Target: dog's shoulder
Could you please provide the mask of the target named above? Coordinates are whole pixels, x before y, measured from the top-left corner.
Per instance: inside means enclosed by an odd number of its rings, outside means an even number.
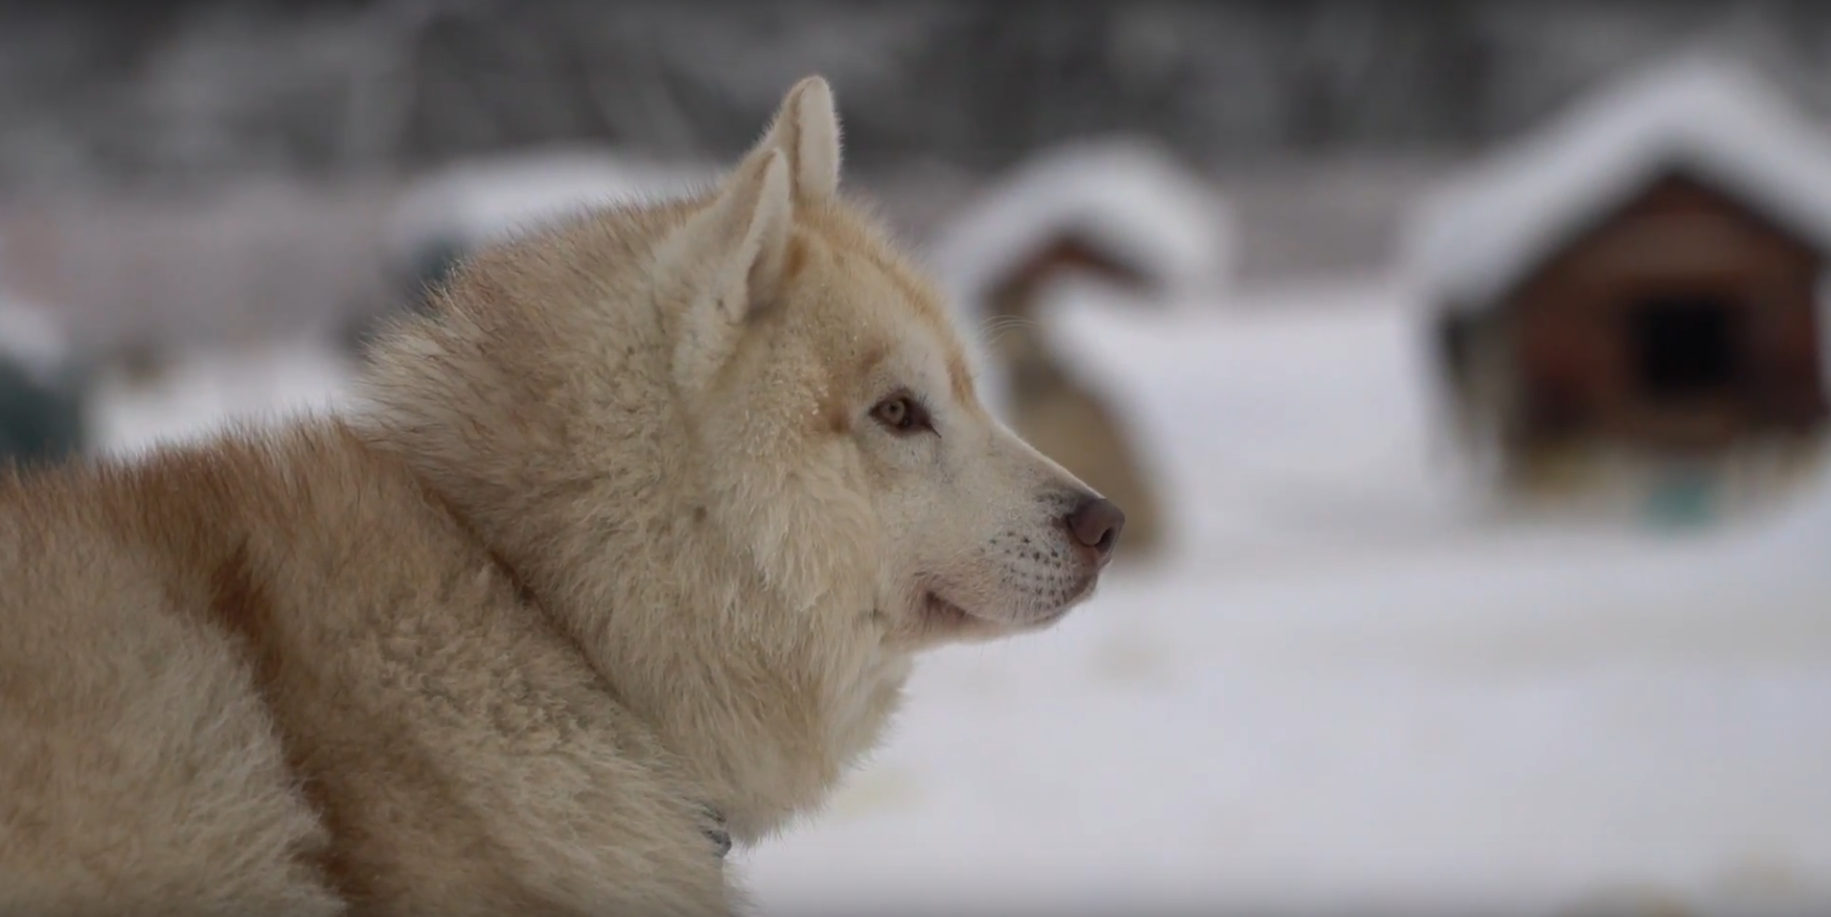
[[[440,540],[442,549],[461,536],[452,517],[404,466],[370,448],[340,423],[322,420],[266,430],[234,429],[207,440],[159,447],[133,457],[103,457],[51,467],[11,472],[0,479],[0,565],[32,573],[27,579],[53,579],[80,566],[97,585],[119,578],[162,578],[167,592],[191,581],[221,575],[227,565],[246,564],[254,554],[270,554],[279,575],[288,566],[378,558],[361,550],[366,543],[384,543],[396,552]]]

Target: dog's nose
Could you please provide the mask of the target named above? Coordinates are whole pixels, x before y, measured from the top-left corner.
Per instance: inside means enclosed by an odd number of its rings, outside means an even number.
[[[1083,502],[1066,517],[1067,528],[1081,545],[1095,550],[1101,563],[1109,559],[1125,522],[1124,513],[1114,502],[1101,497],[1093,497]]]

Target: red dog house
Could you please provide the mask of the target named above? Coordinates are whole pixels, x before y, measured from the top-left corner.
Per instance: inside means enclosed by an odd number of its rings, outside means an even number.
[[[1831,146],[1752,74],[1729,64],[1691,60],[1633,76],[1471,172],[1428,200],[1414,229],[1412,261],[1430,304],[1440,370],[1464,432],[1497,449],[1505,465],[1523,469],[1542,456],[1591,447],[1651,459],[1710,459],[1747,445],[1812,439],[1827,421],[1820,293],[1831,242]]]

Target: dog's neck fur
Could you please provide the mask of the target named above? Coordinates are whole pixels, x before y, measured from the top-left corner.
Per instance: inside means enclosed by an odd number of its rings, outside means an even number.
[[[887,649],[871,622],[872,594],[833,594],[826,563],[876,564],[864,539],[850,558],[797,554],[793,523],[758,515],[708,477],[709,469],[668,463],[730,444],[689,442],[697,432],[655,355],[669,353],[667,314],[626,307],[648,295],[639,288],[617,289],[615,266],[640,254],[591,237],[603,227],[588,220],[540,241],[541,250],[514,247],[484,254],[452,282],[438,311],[377,345],[363,382],[372,407],[356,415],[354,425],[376,446],[405,458],[511,569],[546,615],[574,639],[623,705],[655,730],[739,841],[753,842],[818,804],[849,763],[874,743],[898,701],[910,665],[906,655]],[[605,286],[579,287],[558,265],[584,272],[602,269]],[[616,442],[614,464],[588,446]],[[682,582],[680,569],[699,569],[702,576]],[[668,640],[647,636],[660,627],[675,631]],[[761,548],[752,534],[777,535]],[[785,503],[779,492],[760,502]]]

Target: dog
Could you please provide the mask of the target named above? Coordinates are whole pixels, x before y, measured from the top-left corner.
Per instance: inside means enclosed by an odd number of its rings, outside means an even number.
[[[142,454],[11,475],[0,493],[0,913],[731,915],[746,905],[724,855],[817,810],[849,766],[881,739],[918,652],[949,643],[1000,638],[1051,626],[1091,593],[1124,525],[1121,510],[1001,426],[982,407],[948,308],[865,208],[840,191],[840,132],[829,85],[813,76],[792,88],[765,134],[732,170],[703,191],[578,213],[478,252],[455,271],[424,315],[404,316],[372,346],[348,407]]]

